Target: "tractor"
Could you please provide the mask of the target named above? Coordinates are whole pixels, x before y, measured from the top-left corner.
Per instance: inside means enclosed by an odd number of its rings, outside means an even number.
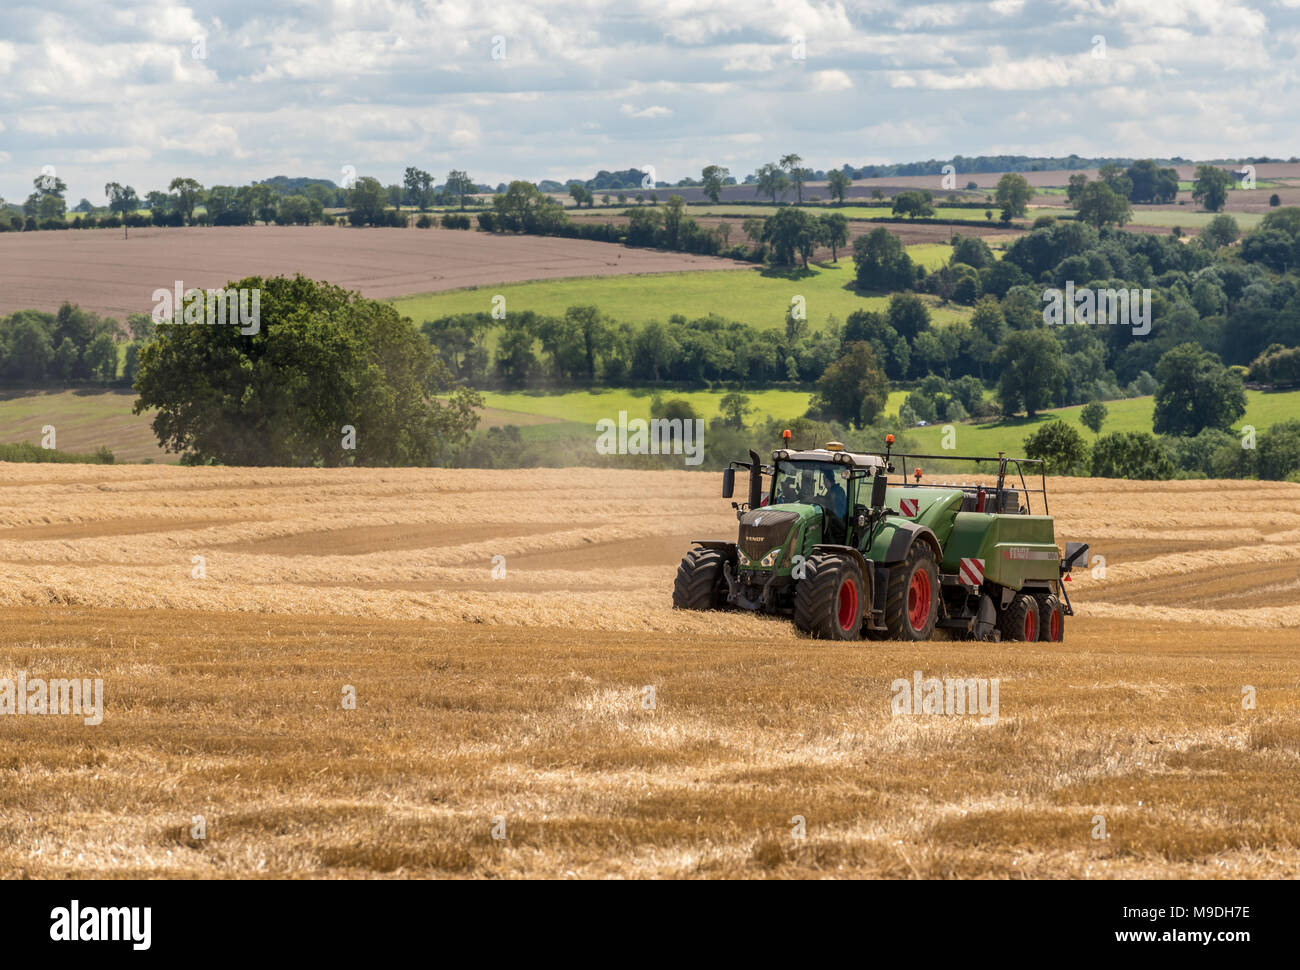
[[[740,610],[792,616],[796,628],[818,639],[925,641],[938,635],[956,639],[1031,641],[1062,641],[1066,616],[1074,615],[1064,583],[1090,547],[1085,543],[1069,542],[1061,556],[1048,506],[1044,463],[1026,458],[892,454],[894,435],[887,435],[885,452],[852,452],[836,441],[808,450],[793,450],[786,430],[784,448],[773,451],[770,465],[750,450],[749,461],[731,461],[723,473],[722,497],[732,498],[738,468],[748,472],[748,502],[732,502],[739,522],[738,541],[698,540],[681,562],[674,583],[673,606],[691,610]],[[913,460],[966,461],[997,465],[996,485],[924,482],[920,466],[909,481],[905,471]],[[1026,484],[1026,470],[1040,479],[1038,489]],[[1034,510],[1032,496],[1041,497],[1041,513]],[[895,480],[896,462],[905,470]]]

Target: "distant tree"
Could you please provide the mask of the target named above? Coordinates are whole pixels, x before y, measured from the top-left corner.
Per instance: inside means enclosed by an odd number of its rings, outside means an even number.
[[[892,204],[892,212],[896,215],[905,216],[912,218],[934,216],[935,210],[932,202],[933,196],[929,191],[912,190],[901,192],[894,196]]]
[[[123,216],[140,208],[140,201],[135,189],[130,186],[124,186],[116,182],[110,182],[105,185],[104,192],[108,200],[110,212],[116,213]]]
[[[362,177],[357,179],[347,197],[350,221],[355,225],[383,225],[386,220],[387,195],[381,183],[372,177]]]
[[[1227,429],[1246,412],[1246,398],[1241,376],[1223,365],[1219,357],[1189,341],[1166,351],[1157,364],[1155,376],[1160,385],[1155,395],[1154,430],[1157,434],[1195,435],[1205,428]]]
[[[1099,168],[1099,180],[1114,192],[1119,197],[1126,200],[1130,199],[1134,188],[1133,183],[1128,174],[1115,163],[1106,163]]]
[[[912,262],[898,238],[883,227],[879,227],[868,234],[858,236],[853,242],[856,284],[859,289],[888,291],[913,288],[915,281],[915,270]]]
[[[829,195],[841,206],[844,202],[847,191],[853,181],[844,171],[836,169],[829,172],[827,178]]]
[[[993,363],[1000,371],[998,394],[1003,413],[1009,416],[1023,410],[1030,419],[1036,417],[1037,412],[1049,406],[1054,396],[1063,391],[1065,369],[1059,342],[1042,327],[1036,329],[1012,331],[1008,333],[994,355]]]
[[[403,200],[404,204],[415,207],[421,212],[425,212],[432,204],[434,195],[433,176],[429,173],[416,167],[407,167],[404,172],[403,189]]]
[[[1098,435],[1108,415],[1108,409],[1104,403],[1095,401],[1087,404],[1080,410],[1080,420],[1083,425],[1091,430]]]
[[[1205,164],[1197,166],[1193,186],[1193,200],[1202,203],[1207,211],[1216,212],[1223,208],[1232,179],[1228,172],[1214,165]]]
[[[1083,191],[1088,182],[1087,176],[1081,172],[1070,175],[1068,180],[1067,195],[1067,199],[1070,205],[1076,206]]]
[[[749,396],[738,392],[731,392],[723,396],[719,404],[719,408],[726,424],[737,429],[743,429],[745,425],[745,416],[756,410],[751,405]]]
[[[1145,432],[1116,432],[1099,437],[1092,447],[1090,470],[1093,477],[1106,478],[1121,478],[1143,480],[1163,480],[1172,478],[1175,472],[1173,463],[1154,436]]]
[[[701,186],[704,194],[714,203],[718,203],[727,178],[730,174],[729,168],[710,164],[703,169],[701,179]]]
[[[802,190],[806,172],[801,166],[802,159],[798,154],[790,153],[781,157],[779,166],[787,172],[790,182],[795,186],[797,193],[797,204],[802,205]]]
[[[756,173],[756,194],[769,196],[774,205],[778,194],[784,195],[788,188],[789,182],[785,174],[779,166],[773,163],[766,163],[759,168]]]
[[[1160,168],[1150,159],[1135,162],[1124,171],[1130,182],[1131,188],[1128,197],[1132,202],[1168,204],[1175,200],[1180,185],[1177,170],[1171,167]]]
[[[822,214],[818,219],[820,241],[831,248],[833,260],[838,263],[837,249],[842,247],[847,243],[849,236],[849,227],[847,218],[840,212]]]
[[[909,341],[914,341],[923,333],[930,329],[931,323],[929,311],[924,302],[914,293],[905,292],[892,294],[886,313],[886,320],[892,328]]]
[[[87,347],[83,357],[84,365],[94,379],[109,383],[117,378],[118,352],[116,341],[106,333],[100,333]]]
[[[304,195],[297,194],[283,198],[279,204],[275,219],[279,224],[296,225],[309,225],[313,220],[313,201]]]
[[[1123,226],[1131,217],[1131,206],[1127,199],[1117,193],[1104,182],[1098,181],[1086,185],[1077,202],[1078,218],[1082,221],[1099,229],[1108,224]]]
[[[773,263],[777,265],[793,265],[796,255],[800,256],[805,269],[818,237],[818,224],[812,215],[804,210],[786,206],[781,208],[764,222],[762,241],[770,245]]]
[[[1276,207],[1280,206],[1281,202],[1279,194],[1274,193],[1269,196],[1269,203],[1270,207]]]
[[[1202,231],[1200,237],[1207,247],[1212,250],[1232,244],[1239,237],[1240,233],[1238,223],[1232,216],[1225,213],[1220,213],[1212,218]]]
[[[1023,176],[1016,173],[1007,173],[1002,176],[997,184],[995,192],[997,202],[1005,209],[1009,208],[1013,217],[1021,217],[1025,216],[1028,204],[1034,194],[1034,190]]]
[[[176,177],[170,182],[168,190],[175,195],[174,207],[182,216],[186,224],[193,224],[193,211],[202,199],[203,186],[193,178],[183,177]]]
[[[1045,461],[1047,474],[1069,475],[1082,465],[1087,456],[1088,446],[1082,434],[1072,425],[1057,418],[1048,421],[1032,434],[1023,440],[1026,457]]]
[[[856,427],[863,427],[872,424],[885,408],[889,392],[889,381],[879,366],[871,345],[863,340],[847,344],[842,356],[832,363],[817,381],[817,393],[813,404],[831,418]]]
[[[580,209],[585,202],[590,208],[594,198],[582,183],[574,182],[569,184],[568,189],[570,195],[575,201],[575,207]]]
[[[684,200],[680,195],[674,194],[669,197],[664,209],[662,219],[664,238],[664,244],[671,249],[676,249],[680,247],[682,240],[682,234],[687,220]]]
[[[461,170],[453,170],[449,172],[444,190],[458,200],[459,208],[465,209],[467,197],[476,190],[476,185],[466,172]]]

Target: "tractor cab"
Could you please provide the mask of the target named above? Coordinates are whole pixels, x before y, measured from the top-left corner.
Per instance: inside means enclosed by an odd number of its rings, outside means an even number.
[[[883,460],[877,456],[845,451],[839,442],[828,442],[825,448],[798,451],[780,450],[772,452],[770,491],[764,495],[762,507],[797,511],[801,515],[820,516],[823,541],[845,542],[848,533],[850,518],[855,506],[858,482],[884,466]]]

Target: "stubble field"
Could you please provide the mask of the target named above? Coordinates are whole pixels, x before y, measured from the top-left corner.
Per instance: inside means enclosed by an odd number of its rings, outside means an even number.
[[[735,614],[676,614],[666,605],[676,563],[691,538],[734,535],[735,521],[712,476],[689,472],[207,469],[160,467],[1,465],[0,677],[102,677],[105,719],[95,727],[72,715],[0,717],[0,877],[733,876],[1076,877],[1300,875],[1300,703],[1295,646],[1300,626],[1300,486],[1273,483],[1053,481],[1058,540],[1090,540],[1106,567],[1078,570],[1070,589],[1079,612],[1061,645],[949,643],[824,645],[798,637],[787,622]],[[1000,718],[891,716],[892,681],[926,676],[999,678]]]

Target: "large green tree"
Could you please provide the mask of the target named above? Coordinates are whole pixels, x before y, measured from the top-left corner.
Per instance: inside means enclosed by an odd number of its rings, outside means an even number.
[[[135,413],[156,409],[152,425],[163,447],[190,462],[242,465],[431,465],[445,461],[469,439],[482,398],[474,391],[456,387],[428,341],[395,308],[328,284],[299,277],[246,278],[226,288],[259,293],[257,332],[244,333],[238,326],[159,324],[156,339],[140,350]]]
[[[1227,429],[1245,413],[1246,399],[1241,377],[1222,364],[1218,356],[1201,348],[1198,344],[1188,342],[1178,345],[1164,354],[1157,363],[1155,376],[1160,385],[1155,396],[1154,431],[1159,434],[1195,435],[1205,428]]]
[[[889,381],[878,365],[872,346],[864,341],[857,341],[847,345],[843,355],[829,366],[818,381],[814,405],[831,418],[858,427],[869,425],[884,411],[889,392]]]
[[[1223,208],[1233,178],[1227,172],[1215,165],[1197,165],[1193,187],[1193,200],[1203,204],[1206,210],[1216,212]]]
[[[728,168],[712,164],[707,166],[702,170],[701,187],[704,194],[715,204],[719,202],[721,194],[730,173]]]
[[[1060,344],[1052,334],[1041,328],[1010,331],[993,357],[993,364],[1001,370],[998,389],[998,395],[1004,414],[1011,415],[1023,410],[1031,420],[1038,411],[1049,406],[1054,396],[1063,389],[1065,373]]]
[[[1034,194],[1034,190],[1023,176],[1017,173],[1006,173],[1000,179],[996,186],[995,197],[998,204],[1008,211],[1015,217],[1023,217],[1026,213],[1028,204]]]

